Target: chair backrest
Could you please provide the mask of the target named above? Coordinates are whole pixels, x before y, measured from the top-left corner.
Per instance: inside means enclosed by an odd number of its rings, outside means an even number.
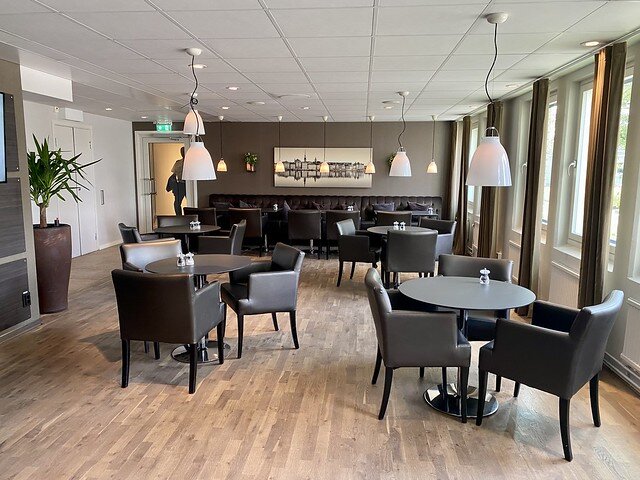
[[[198,219],[202,224],[207,225],[217,225],[217,213],[215,207],[183,207],[183,213],[185,216],[190,215],[197,215]]]
[[[385,265],[386,270],[390,272],[418,272],[431,273],[435,272],[436,251],[437,233],[430,231],[415,231],[389,230],[387,237],[387,249]]]
[[[337,240],[339,234],[336,225],[338,222],[350,219],[353,223],[356,230],[360,228],[360,211],[332,210],[327,210],[325,214],[326,228],[326,240]]]
[[[124,244],[135,243],[141,243],[142,239],[136,227],[127,226],[123,223],[119,223],[118,226],[122,239]]]
[[[578,389],[602,369],[605,351],[608,339],[623,303],[624,293],[619,290],[613,290],[600,304],[582,308],[573,323],[569,332],[570,338],[577,343],[574,368],[575,375],[574,382],[574,390]]]
[[[420,217],[419,221],[418,226],[425,228],[428,228],[433,230],[437,230],[439,234],[455,234],[455,231],[457,222],[454,220],[443,220],[433,219],[426,217]]]
[[[198,215],[156,215],[157,223],[158,227],[179,226],[189,225],[193,221],[198,221]]]
[[[129,270],[134,269],[140,272],[144,271],[146,265],[155,261],[170,258],[175,258],[182,252],[180,239],[170,241],[149,241],[141,243],[129,244],[124,244],[120,246],[120,250],[123,267],[123,269]]]
[[[232,255],[241,255],[242,251],[242,246],[245,234],[246,228],[246,220],[243,220],[238,223],[232,225],[229,237],[231,241],[231,246],[230,250]]]
[[[293,271],[300,273],[301,271],[305,254],[300,250],[294,247],[278,242],[274,248],[271,263],[271,270],[276,271]]]
[[[167,275],[147,274],[122,270],[112,270],[112,276],[117,302],[121,338],[127,340],[151,340],[172,343],[194,343],[198,340],[194,312],[194,301],[195,289],[192,275],[182,274]],[[219,284],[217,294],[219,299]]]
[[[489,278],[500,281],[511,282],[513,265],[513,261],[505,259],[497,259],[478,257],[471,257],[459,255],[440,255],[438,265],[438,275],[479,278],[481,269],[486,268],[490,271]]]
[[[352,219],[346,219],[336,222],[336,228],[338,236],[345,235],[356,235],[356,227]]]
[[[388,226],[393,225],[393,223],[397,221],[398,223],[403,222],[407,225],[411,224],[412,215],[412,211],[395,211],[391,212],[383,211],[376,211],[376,225],[381,226]]]
[[[263,234],[261,209],[257,208],[229,208],[229,221],[231,225],[239,223],[244,219],[246,222],[245,237],[254,239],[257,238],[262,238]]]
[[[322,237],[321,230],[321,212],[317,210],[290,210],[288,217],[288,233],[289,239],[302,240],[319,239]]]

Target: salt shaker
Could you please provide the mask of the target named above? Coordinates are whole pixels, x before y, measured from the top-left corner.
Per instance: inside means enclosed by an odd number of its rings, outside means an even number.
[[[181,253],[177,255],[177,266],[180,267],[184,267],[185,265],[185,255]]]
[[[479,280],[481,285],[487,285],[491,282],[489,276],[490,272],[488,269],[484,268],[480,271],[480,278]]]
[[[406,223],[404,222],[400,222],[400,228],[401,230],[405,230]]]
[[[185,255],[185,265],[188,266],[193,266],[194,264],[194,258],[193,253],[189,252]]]
[[[399,228],[399,223],[398,221],[394,221],[393,224],[393,228],[394,230],[398,230]]]

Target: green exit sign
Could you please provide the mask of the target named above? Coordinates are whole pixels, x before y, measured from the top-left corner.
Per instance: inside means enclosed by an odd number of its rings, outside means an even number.
[[[161,132],[168,132],[172,131],[172,123],[170,122],[168,123],[156,123],[156,131]]]

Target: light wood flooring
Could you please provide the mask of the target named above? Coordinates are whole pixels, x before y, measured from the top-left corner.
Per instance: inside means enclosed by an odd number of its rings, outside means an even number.
[[[359,266],[353,281],[345,280],[341,288],[335,288],[337,260],[305,259],[299,302],[298,327],[301,349],[294,351],[286,316],[282,316],[280,332],[275,332],[269,315],[246,318],[243,359],[235,359],[236,327],[233,312],[228,317],[227,341],[233,346],[224,365],[199,367],[197,394],[187,394],[188,366],[171,360],[169,345],[162,345],[162,360],[144,354],[141,341],[133,345],[130,383],[128,389],[120,389],[120,342],[110,270],[120,265],[116,247],[74,260],[69,311],[44,317],[42,326],[0,345],[0,479],[150,479],[154,478],[217,479],[476,479],[499,478],[548,479],[640,478],[640,400],[615,376],[605,370],[601,384],[602,428],[592,427],[587,388],[580,391],[571,404],[571,419],[574,461],[568,464],[562,457],[556,398],[523,386],[518,399],[512,398],[513,382],[504,380],[498,413],[478,427],[472,422],[465,425],[426,406],[421,396],[427,385],[438,381],[439,369],[428,369],[425,378],[420,380],[417,369],[397,370],[385,421],[376,419],[383,387],[369,384],[375,357],[375,334],[362,280],[367,266]],[[469,383],[477,384],[477,370],[473,367]],[[477,345],[473,357],[477,365]]]

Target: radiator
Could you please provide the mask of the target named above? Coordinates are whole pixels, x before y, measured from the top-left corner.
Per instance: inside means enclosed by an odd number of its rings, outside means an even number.
[[[627,307],[626,325],[623,350],[620,358],[625,364],[637,373],[640,373],[640,301],[629,298],[627,300]]]
[[[578,290],[578,274],[565,266],[556,262],[552,262],[550,272],[550,280],[549,301],[571,307],[576,308],[577,304]]]

